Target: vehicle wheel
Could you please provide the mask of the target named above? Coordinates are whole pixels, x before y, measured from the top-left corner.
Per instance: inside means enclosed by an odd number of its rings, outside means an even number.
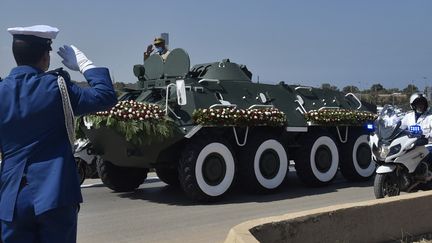
[[[375,172],[376,166],[372,159],[372,154],[367,138],[368,135],[361,135],[355,139],[349,140],[346,145],[345,143],[341,152],[340,169],[343,176],[347,179],[353,181],[362,181],[370,179]]]
[[[179,177],[180,183],[187,196],[195,200],[202,201],[212,201],[217,199],[226,193],[231,186],[234,178],[235,170],[235,161],[229,145],[225,140],[214,138],[198,138],[190,141],[181,154],[179,165]]]
[[[313,186],[321,186],[330,183],[334,178],[338,170],[339,162],[339,156],[338,149],[334,140],[329,134],[322,134],[315,139],[303,142],[302,146],[298,151],[295,163],[296,172],[300,179],[306,184]]]
[[[178,171],[177,169],[169,168],[157,168],[156,171],[156,173],[160,180],[167,184],[171,186],[177,186],[180,184],[178,176]]]
[[[278,140],[266,137],[262,134],[258,134],[250,138],[248,142],[240,153],[239,158],[241,160],[239,164],[239,179],[244,188],[252,192],[262,192],[272,190],[278,188],[282,183],[287,175],[288,167],[288,156],[282,144]]]
[[[80,158],[75,158],[75,160],[77,163],[78,173],[79,177],[79,181],[81,186],[86,178],[86,162],[84,161]]]
[[[97,161],[97,166],[98,174],[105,186],[117,192],[125,192],[132,191],[139,187],[143,183],[147,177],[148,169],[140,168],[120,167],[115,165],[108,161],[99,158]]]
[[[380,198],[396,196],[400,195],[400,184],[397,176],[394,171],[393,173],[376,174],[374,182],[374,192],[376,199]]]

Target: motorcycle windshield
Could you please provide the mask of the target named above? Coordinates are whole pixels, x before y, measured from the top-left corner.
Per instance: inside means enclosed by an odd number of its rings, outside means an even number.
[[[383,109],[379,115],[379,116],[375,122],[376,132],[380,140],[390,140],[396,137],[403,132],[403,131],[404,130],[400,129],[401,121],[403,114],[398,110],[394,107],[390,105],[385,105]]]
[[[386,126],[385,121],[378,119],[376,122],[376,132],[378,136],[381,140],[388,140],[392,138],[397,129],[396,126]]]

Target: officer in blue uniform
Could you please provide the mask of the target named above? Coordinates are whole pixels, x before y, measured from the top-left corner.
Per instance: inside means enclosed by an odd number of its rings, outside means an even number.
[[[56,38],[59,29],[44,25],[38,26],[11,28],[7,30],[13,35],[13,52],[17,65],[0,84],[0,150],[3,156],[0,185],[0,217],[3,242],[76,242],[77,222],[77,212],[82,199],[76,165],[68,134],[66,113],[64,100],[59,87],[58,78],[62,76],[66,85],[70,107],[75,116],[108,109],[115,105],[117,101],[108,69],[95,67],[91,61],[79,50],[73,46],[65,46],[59,49],[58,54],[62,57],[64,65],[72,70],[81,71],[91,88],[81,88],[72,83],[67,73],[63,71],[47,72],[50,62],[51,40]]]

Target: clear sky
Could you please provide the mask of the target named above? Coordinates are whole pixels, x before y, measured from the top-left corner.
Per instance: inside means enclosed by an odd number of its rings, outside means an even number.
[[[364,89],[375,83],[381,83],[386,88],[403,88],[412,83],[422,88],[425,84],[432,85],[432,0],[286,0],[274,1],[250,0],[246,1],[226,0],[211,1],[183,0],[147,1],[143,0],[103,1],[76,0],[72,1],[44,0],[0,0],[0,76],[5,77],[15,65],[11,51],[11,35],[5,30],[9,27],[48,24],[59,28],[60,32],[53,45],[54,50],[64,44],[74,44],[84,52],[96,65],[108,67],[116,82],[136,82],[132,69],[133,65],[143,63],[143,51],[160,32],[168,32],[170,36],[170,48],[182,47],[189,53],[192,64],[217,61],[227,58],[234,62],[247,65],[255,81],[258,75],[261,82],[276,83],[282,80],[288,83],[299,83],[318,87],[322,83],[330,83],[340,88],[352,84]],[[56,53],[52,52],[51,70],[62,65]],[[76,80],[84,79],[74,71],[72,78]]]

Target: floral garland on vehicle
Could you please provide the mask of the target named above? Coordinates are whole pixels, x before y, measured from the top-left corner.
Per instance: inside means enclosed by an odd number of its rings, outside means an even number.
[[[324,109],[320,110],[312,110],[304,114],[307,121],[315,124],[326,125],[361,125],[368,121],[372,121],[376,119],[377,115],[367,111],[363,111],[343,109]]]
[[[195,123],[206,126],[284,126],[287,124],[287,120],[285,114],[281,111],[275,108],[251,109],[240,109],[231,107],[229,108],[217,108],[199,109],[193,112],[192,117]]]
[[[107,127],[112,128],[124,136],[127,141],[137,145],[148,144],[155,141],[161,141],[166,138],[173,136],[177,129],[174,123],[170,119],[165,116],[165,112],[160,106],[153,104],[148,104],[130,100],[132,101],[119,101],[111,110],[100,112],[90,115],[85,116],[85,121],[91,123],[93,128]],[[79,121],[77,127],[77,137],[83,136],[82,129],[81,129],[84,125],[82,121]]]

